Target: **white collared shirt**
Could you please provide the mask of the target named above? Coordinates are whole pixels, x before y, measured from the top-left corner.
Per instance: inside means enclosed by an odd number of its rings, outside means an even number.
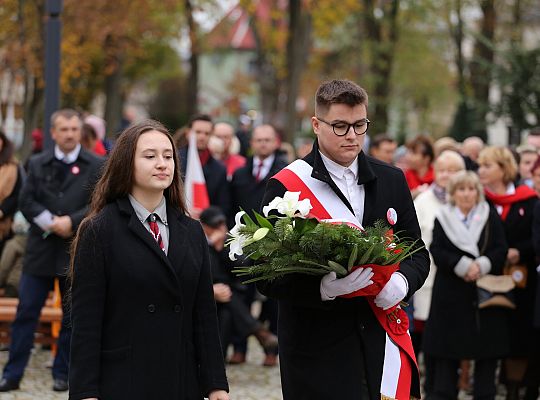
[[[456,206],[455,211],[459,219],[464,223],[467,228],[469,228],[471,222],[476,210],[476,206],[471,209],[467,215],[464,215],[462,211]]]
[[[253,168],[252,173],[254,177],[257,177],[257,174],[260,162],[262,161],[261,172],[260,170],[259,176],[259,180],[263,180],[268,174],[269,173],[273,163],[275,159],[275,154],[273,154],[262,160],[257,156],[253,156]]]
[[[351,205],[355,215],[360,223],[362,222],[364,209],[365,192],[364,185],[358,185],[358,158],[357,156],[349,167],[345,167],[338,164],[331,160],[323,154],[319,152],[326,168],[330,174],[332,179]]]
[[[515,186],[513,183],[509,183],[507,186],[505,195],[511,195],[515,194]],[[495,205],[495,207],[499,215],[502,215],[503,210],[503,206],[501,205]]]
[[[79,144],[78,143],[74,150],[66,154],[61,151],[58,145],[55,145],[54,150],[54,152],[55,158],[67,164],[69,164],[74,163],[77,159],[79,155],[81,149],[81,145]]]
[[[152,212],[149,211],[141,204],[130,194],[128,194],[129,200],[138,218],[145,228],[150,232],[151,232],[150,226],[148,220],[149,215],[155,214],[159,217],[156,220],[163,243],[164,249],[165,254],[168,254],[169,236],[169,231],[167,219],[166,201],[164,196],[161,201],[154,211]]]

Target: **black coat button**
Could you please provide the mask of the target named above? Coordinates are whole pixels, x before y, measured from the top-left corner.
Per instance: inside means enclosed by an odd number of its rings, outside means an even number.
[[[153,313],[155,312],[155,305],[151,304],[149,306],[148,304],[147,310],[148,308],[148,312]]]
[[[179,305],[175,305],[174,308],[174,312],[176,313],[180,313],[181,309],[181,306]]]

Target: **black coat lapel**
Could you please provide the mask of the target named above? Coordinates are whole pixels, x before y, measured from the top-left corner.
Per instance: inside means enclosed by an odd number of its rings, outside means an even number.
[[[365,193],[364,208],[362,222],[362,226],[368,226],[374,224],[374,217],[377,213],[377,194],[378,184],[377,177],[374,172],[369,163],[368,158],[362,151],[358,156],[358,185],[363,184]]]
[[[138,218],[129,201],[126,197],[118,200],[118,204],[121,211],[129,217],[128,227],[136,236],[140,238],[145,245],[148,246],[150,250],[156,254],[165,266],[172,274],[178,285],[178,278],[174,269],[169,259],[165,253],[160,247],[149,231],[146,229]],[[169,233],[169,251],[171,247],[171,236]]]
[[[184,259],[186,255],[187,237],[187,230],[185,224],[181,222],[182,215],[175,209],[168,205],[167,208],[167,216],[169,223],[169,245],[167,257],[168,260],[175,265],[184,266]],[[183,268],[179,269],[176,269],[176,275],[180,283],[182,275]]]
[[[88,173],[87,169],[89,168],[90,162],[88,155],[85,150],[81,148],[78,156],[76,161],[70,166],[64,179],[61,185],[61,190],[64,191],[76,181],[79,177],[84,176]]]

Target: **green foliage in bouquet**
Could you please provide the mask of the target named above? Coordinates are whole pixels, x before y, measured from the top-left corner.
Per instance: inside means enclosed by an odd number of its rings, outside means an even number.
[[[272,215],[267,218],[255,212],[256,221],[242,211],[236,215],[236,225],[231,231],[227,244],[230,248],[230,255],[233,260],[235,255],[243,255],[255,261],[255,265],[237,267],[232,271],[239,276],[251,277],[243,283],[277,279],[292,273],[322,276],[333,270],[339,278],[347,275],[353,266],[369,264],[390,265],[398,263],[407,258],[422,248],[414,241],[399,237],[399,233],[392,234],[389,227],[382,219],[363,231],[345,224],[320,222],[316,219],[293,216],[278,217]]]

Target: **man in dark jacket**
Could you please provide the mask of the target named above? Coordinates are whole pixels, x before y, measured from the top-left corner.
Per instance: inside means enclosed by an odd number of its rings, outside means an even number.
[[[196,138],[197,147],[206,183],[210,204],[219,207],[227,216],[230,211],[230,196],[228,184],[226,167],[219,161],[212,157],[208,148],[208,143],[213,131],[214,125],[210,116],[202,114],[192,118],[188,126],[189,130],[188,135],[195,134]],[[186,171],[188,148],[186,147],[179,150],[180,161],[183,175]]]
[[[274,128],[270,125],[262,125],[254,128],[250,142],[253,156],[249,158],[245,166],[235,171],[230,184],[232,203],[232,213],[229,219],[231,226],[234,219],[234,214],[241,209],[245,211],[254,218],[253,212],[260,209],[266,186],[269,179],[288,164],[276,153],[279,146],[277,134]],[[277,334],[277,307],[274,299],[268,299],[264,301],[261,316],[270,322],[270,331]],[[235,351],[229,362],[238,364],[245,362],[247,347],[247,343],[242,340],[235,340]],[[244,302],[249,308],[255,297],[255,285],[251,284],[244,287]],[[277,352],[265,351],[266,355],[263,365],[268,366],[276,366],[277,358]]]
[[[283,395],[285,400],[306,400],[377,399],[398,396],[387,394],[392,390],[397,391],[399,382],[409,386],[407,393],[398,398],[420,397],[419,380],[414,368],[406,383],[399,375],[400,365],[389,369],[385,362],[393,343],[388,340],[389,334],[376,317],[375,312],[393,307],[421,287],[429,272],[429,260],[427,251],[423,249],[401,262],[399,269],[375,298],[373,308],[364,297],[343,298],[339,297],[372,284],[370,270],[361,268],[341,279],[336,279],[335,273],[330,273],[322,278],[308,275],[294,275],[257,285],[262,293],[279,300],[279,349]],[[369,123],[367,116],[367,93],[351,81],[335,80],[321,84],[317,92],[315,115],[312,119],[312,126],[317,138],[312,152],[302,160],[289,165],[302,165],[307,172],[305,176],[309,188],[320,188],[326,197],[318,197],[333,219],[335,214],[349,215],[364,226],[373,225],[376,220],[389,220],[395,232],[401,232],[403,237],[421,241],[419,227],[410,192],[403,174],[399,169],[365,155],[361,150]],[[267,204],[277,196],[282,197],[288,188],[279,179],[281,173],[269,181],[262,204]],[[395,384],[391,389],[382,384],[388,382]],[[331,199],[332,204],[324,203],[324,198]],[[310,198],[304,192],[300,198]]]
[[[97,180],[102,163],[101,159],[85,151],[80,144],[82,122],[76,111],[65,109],[54,113],[51,118],[51,134],[55,144],[55,148],[31,157],[28,166],[28,177],[21,190],[19,201],[20,208],[26,219],[31,223],[23,266],[23,270],[19,290],[19,302],[15,320],[12,325],[12,340],[10,346],[9,359],[4,369],[0,385],[0,392],[18,389],[32,349],[34,334],[39,318],[41,309],[54,285],[54,279],[58,277],[63,298],[66,287],[66,275],[69,262],[69,245],[73,235],[86,213],[93,185]],[[67,391],[68,366],[71,330],[70,328],[69,309],[63,308],[64,316],[58,343],[58,349],[53,366],[52,371],[54,382],[53,391]]]

